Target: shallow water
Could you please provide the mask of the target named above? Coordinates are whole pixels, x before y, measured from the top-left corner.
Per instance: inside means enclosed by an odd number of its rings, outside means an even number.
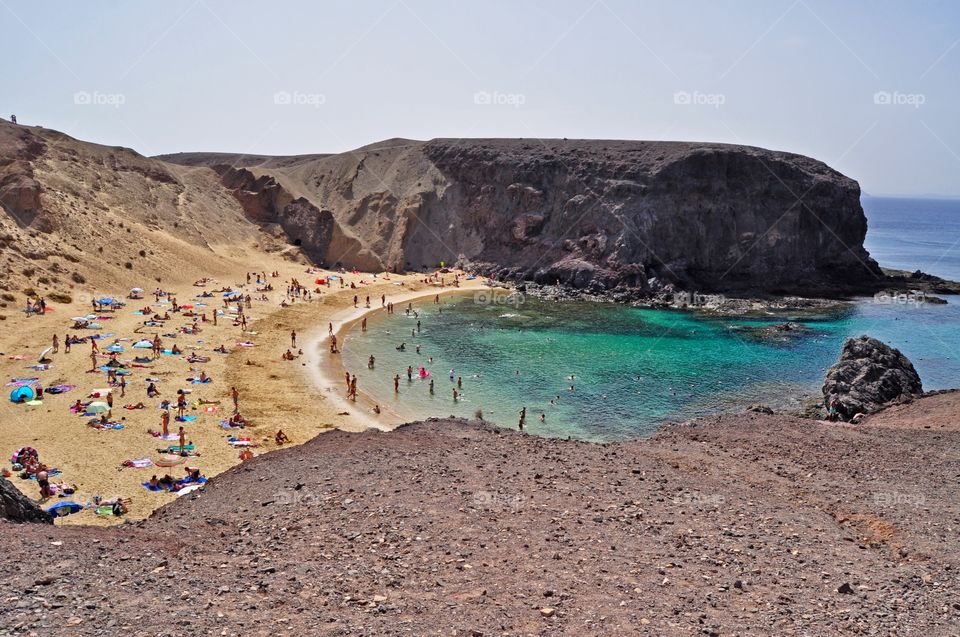
[[[898,348],[914,362],[927,390],[956,386],[960,375],[960,298],[950,296],[948,305],[877,303],[870,298],[841,313],[799,320],[804,331],[769,334],[766,328],[797,317],[782,315],[763,320],[701,318],[687,313],[581,302],[547,302],[529,298],[519,305],[477,303],[472,295],[444,298],[442,315],[431,301],[415,304],[422,325],[419,335],[411,336],[418,319],[400,311],[392,317],[380,312],[370,318],[367,334],[355,329],[346,341],[342,360],[348,370],[357,374],[360,389],[408,418],[452,415],[471,417],[480,408],[486,419],[516,427],[519,408],[527,406],[527,430],[541,435],[604,441],[649,435],[660,423],[725,411],[738,411],[756,401],[781,409],[799,408],[803,398],[817,396],[826,369],[836,361],[844,338],[868,333]],[[427,381],[415,377],[421,364],[431,372],[436,392],[430,395]],[[457,376],[463,378],[462,398],[455,403],[451,397]],[[400,394],[393,394],[393,374],[401,374]],[[376,370],[367,370],[368,355],[376,355]],[[407,382],[406,366],[414,368],[414,381]],[[406,352],[394,349],[405,341]]]

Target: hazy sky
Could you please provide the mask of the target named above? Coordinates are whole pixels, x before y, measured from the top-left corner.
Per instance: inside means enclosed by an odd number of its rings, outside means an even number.
[[[793,0],[644,2],[612,0],[440,2],[413,0],[282,1],[168,0],[161,2],[52,2],[0,0],[0,67],[3,71],[0,109],[27,124],[41,124],[86,140],[131,147],[147,155],[192,150],[285,154],[342,151],[389,137],[566,137],[723,141],[797,152],[817,157],[857,180],[870,193],[960,195],[960,2],[955,0],[902,2]]]

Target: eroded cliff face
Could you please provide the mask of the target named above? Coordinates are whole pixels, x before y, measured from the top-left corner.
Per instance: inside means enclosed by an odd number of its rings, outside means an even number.
[[[278,224],[317,261],[364,268],[409,269],[459,262],[496,276],[602,290],[622,286],[645,290],[671,284],[688,289],[723,291],[841,293],[872,288],[883,276],[862,245],[867,228],[857,183],[811,158],[750,147],[700,143],[561,140],[391,140],[338,155],[256,160],[256,168],[221,170],[224,181],[253,220]]]

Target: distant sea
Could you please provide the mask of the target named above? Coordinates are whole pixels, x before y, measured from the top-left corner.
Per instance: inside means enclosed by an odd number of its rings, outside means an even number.
[[[933,199],[878,197],[864,196],[861,201],[868,220],[868,230],[865,246],[882,267],[914,271],[919,269],[927,273],[953,280],[960,280],[960,199]]]

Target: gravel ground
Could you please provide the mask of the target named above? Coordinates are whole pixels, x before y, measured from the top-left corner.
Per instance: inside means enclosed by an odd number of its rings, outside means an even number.
[[[933,396],[850,426],[753,413],[704,419],[664,430],[652,439],[604,445],[545,439],[466,421],[427,421],[386,433],[327,433],[302,446],[261,456],[212,480],[204,490],[167,505],[146,521],[110,528],[0,524],[2,536],[0,634],[69,635],[851,635],[960,635],[960,499],[955,486],[960,470],[960,393]]]

